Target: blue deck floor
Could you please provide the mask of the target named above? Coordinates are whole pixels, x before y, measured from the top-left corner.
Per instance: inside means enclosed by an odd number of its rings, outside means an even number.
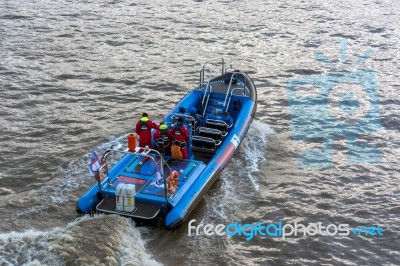
[[[156,202],[165,203],[165,191],[164,186],[158,186],[156,183],[156,173],[158,170],[154,161],[148,158],[134,155],[121,169],[116,175],[116,179],[114,179],[111,185],[103,191],[111,194],[115,194],[115,190],[119,183],[135,184],[136,194],[137,200]],[[168,164],[172,171],[177,171],[179,176],[177,194],[184,185],[190,179],[191,175],[203,162],[195,160],[174,160],[170,158],[166,158]],[[164,174],[167,178],[171,171],[167,166],[164,166]]]

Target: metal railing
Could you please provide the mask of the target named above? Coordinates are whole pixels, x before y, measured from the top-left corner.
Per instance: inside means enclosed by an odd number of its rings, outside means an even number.
[[[191,115],[192,114],[184,113],[172,113],[167,116],[167,120],[171,120],[173,122],[168,122],[166,123],[170,126],[173,124],[174,120],[177,121],[179,117],[183,117],[182,118],[186,124],[188,126],[191,133],[189,137],[195,135],[196,124],[197,122],[196,118]]]
[[[203,95],[202,102],[202,106],[208,105],[207,104],[208,100],[212,90],[212,88],[210,84],[210,82],[212,78],[212,72],[211,68],[207,67],[206,66],[212,62],[219,60],[221,60],[222,68],[222,75],[224,75],[224,64],[225,66],[224,59],[222,58],[216,58],[207,61],[204,63],[200,72],[200,80],[199,87],[200,89],[205,88],[205,91]],[[207,82],[205,82],[205,72],[208,72],[209,76],[208,74]],[[207,101],[206,99],[207,96]]]
[[[245,89],[243,88],[235,88],[233,89],[232,89],[230,94],[231,94],[228,100],[228,102],[225,109],[225,112],[228,111],[229,107],[233,94],[234,91],[237,90],[243,90],[243,96],[247,95],[245,93]],[[250,95],[250,91],[249,93],[247,86],[246,88],[248,93],[248,95]]]
[[[224,73],[227,73],[229,69],[230,70],[232,71],[230,72],[236,72],[237,69],[234,67],[233,67],[232,63],[230,66],[225,68],[224,71]]]
[[[199,87],[200,89],[205,88],[207,88],[205,80],[205,74],[207,71],[208,75],[207,80],[207,84],[209,84],[210,79],[211,81],[212,75],[212,70],[209,68],[202,68],[200,71],[200,80]]]
[[[242,72],[233,72],[233,73],[231,76],[227,91],[223,105],[223,110],[224,108],[226,112],[228,110],[229,104],[233,94],[232,94],[234,90],[239,89],[243,89],[244,96],[246,95],[245,90],[247,91],[248,95],[250,95],[250,93],[246,85],[246,74],[245,74]],[[236,80],[238,75],[242,75],[244,78],[243,88],[234,88],[231,90],[233,80],[236,75]],[[228,105],[227,103],[228,100]]]
[[[221,60],[222,70],[222,74],[224,74],[224,63],[225,65],[224,60],[223,58],[215,58],[210,60],[209,60],[204,63],[202,68],[204,69],[206,66],[208,64],[215,61],[220,60]]]
[[[171,167],[169,166],[159,151],[152,149],[148,148],[145,148],[142,153],[137,152],[133,152],[117,150],[106,150],[103,154],[101,160],[101,162],[105,162],[104,163],[100,169],[105,166],[105,174],[107,175],[108,181],[109,182],[111,181],[110,180],[108,168],[108,160],[107,162],[108,156],[112,153],[121,153],[127,155],[135,155],[141,157],[145,157],[150,159],[154,162],[157,167],[157,169],[160,168],[162,179],[163,177],[164,187],[165,199],[166,203],[168,203],[168,199],[167,180],[166,176],[164,174],[164,166],[167,166],[170,171],[172,171]],[[148,154],[153,153],[155,153],[158,157],[159,155],[160,160],[156,161],[156,159],[152,156]],[[105,179],[102,181],[104,182],[107,180]]]

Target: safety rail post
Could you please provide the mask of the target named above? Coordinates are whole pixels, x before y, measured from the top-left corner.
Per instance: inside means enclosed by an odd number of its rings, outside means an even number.
[[[210,95],[211,94],[210,92],[207,96],[207,101],[206,99],[205,106],[203,103],[204,108],[203,109],[203,113],[202,114],[203,118],[204,118],[207,107],[209,101]]]
[[[206,65],[212,62],[219,60],[221,60],[222,68],[222,74],[224,74],[224,58],[213,58],[215,59],[211,59],[205,62],[204,61],[203,68],[204,69]]]
[[[171,168],[160,153],[159,151],[153,149],[149,149],[149,153],[152,152],[156,153],[161,159],[161,174],[163,178],[164,186],[165,200],[167,204],[168,202],[168,198],[167,183],[167,179],[164,173],[164,164],[168,167],[171,172],[172,170]],[[155,159],[151,156],[147,154],[141,153],[124,151],[116,150],[108,150],[103,154],[102,158],[103,160],[104,157],[106,166],[108,162],[107,161],[108,157],[111,152],[122,153],[128,155],[128,154],[140,156],[138,157],[146,157],[152,160],[157,166],[159,165]],[[108,174],[108,166],[107,166],[106,167],[107,171],[107,176]]]
[[[205,88],[203,97],[202,102],[203,107],[204,105],[204,101],[206,97],[207,94],[211,92],[209,92],[210,83],[212,76],[212,70],[208,68],[203,68],[202,71],[203,71],[203,75],[204,75],[204,71],[206,70],[210,73],[209,74],[206,87]],[[203,83],[199,85],[201,89],[201,86],[205,83],[203,79]]]
[[[225,109],[225,105],[230,92],[230,89],[232,85],[233,78],[236,74],[238,72],[233,72],[233,74],[231,76],[230,81],[228,87],[228,88],[224,101],[223,105],[223,109]]]
[[[204,86],[205,82],[205,73],[206,69],[209,73],[209,74],[206,87],[205,90],[202,100],[202,106],[204,106],[205,100],[207,96],[206,95],[212,92],[210,91],[209,90],[210,86],[210,82],[212,78],[212,72],[211,68],[206,67],[207,65],[208,64],[214,61],[221,60],[222,69],[221,71],[221,75],[224,75],[224,65],[225,67],[224,59],[222,58],[215,58],[204,62],[204,63],[200,72],[200,82],[199,87],[200,89]]]
[[[105,166],[105,171],[108,176],[107,158],[111,150],[109,149],[107,149],[103,154],[100,161],[103,162],[104,160],[105,164],[104,164]]]
[[[232,63],[229,67],[226,67],[224,71],[225,71],[225,74],[229,68],[229,70],[230,70],[234,70],[230,72],[237,72],[236,69],[236,67],[233,67]]]
[[[204,69],[201,69],[200,72],[199,87],[201,89],[204,83]]]
[[[229,106],[230,100],[232,96],[231,86],[233,81],[233,79],[234,77],[239,75],[239,74],[243,76],[244,80],[243,87],[243,91],[247,90],[247,91],[250,97],[250,92],[249,92],[247,87],[246,84],[246,75],[242,72],[233,72],[231,77],[230,80],[228,87],[227,94],[226,94],[223,106],[223,110],[224,108],[226,112],[227,111]],[[229,100],[227,105],[226,105],[228,98],[229,95]],[[234,90],[238,88],[233,89]]]

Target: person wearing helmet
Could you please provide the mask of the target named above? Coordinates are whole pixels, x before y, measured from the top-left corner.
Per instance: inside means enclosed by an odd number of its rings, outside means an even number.
[[[151,140],[152,142],[151,135],[151,129],[158,129],[158,125],[149,119],[147,113],[143,113],[142,116],[136,125],[136,132],[139,136],[139,147],[143,147],[147,146],[151,148]]]
[[[170,130],[169,130],[167,125],[163,122],[161,122],[158,131],[157,129],[153,137],[157,144],[158,151],[164,154],[171,149],[170,148],[172,136]]]
[[[188,129],[184,126],[182,117],[179,117],[177,123],[171,131],[171,134],[173,138],[175,145],[178,141],[180,144],[181,150],[183,159],[188,159],[187,145],[187,141],[189,137]]]
[[[180,107],[179,108],[179,113],[184,114],[185,114],[186,110],[186,108],[182,106]]]

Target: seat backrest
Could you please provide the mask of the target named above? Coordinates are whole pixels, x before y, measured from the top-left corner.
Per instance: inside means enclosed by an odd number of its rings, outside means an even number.
[[[199,130],[199,134],[200,136],[210,138],[215,140],[216,141],[221,141],[222,139],[222,133],[221,131],[217,129],[204,127],[200,127]]]
[[[201,137],[197,136],[192,138],[192,144],[194,147],[198,147],[203,148],[215,150],[216,147],[215,142],[210,139],[209,139],[205,137]]]
[[[214,139],[206,137],[198,136],[193,136],[192,140],[193,150],[195,152],[203,153],[208,154],[215,154],[219,147],[221,143],[221,141],[216,142]]]
[[[227,132],[228,126],[224,121],[211,119],[207,119],[205,122],[205,126],[208,128],[216,129],[222,132],[223,133]]]

